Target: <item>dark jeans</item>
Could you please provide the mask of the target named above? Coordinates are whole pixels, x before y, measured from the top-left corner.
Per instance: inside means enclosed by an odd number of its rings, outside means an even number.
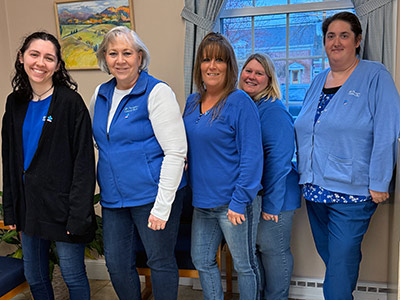
[[[171,211],[169,219],[164,230],[154,231],[147,227],[149,215],[154,203],[136,207],[110,209],[102,207],[104,246],[106,263],[114,289],[121,300],[141,300],[140,283],[139,278],[136,268],[136,254],[139,249],[140,239],[143,243],[148,260],[147,264],[151,270],[151,276],[154,300],[176,300],[178,291],[179,277],[175,256],[175,247],[177,238],[184,195],[186,188],[178,189]]]
[[[26,235],[22,232],[22,242],[24,266],[24,273],[31,290],[33,296],[35,300],[54,300],[54,295],[49,276],[49,253],[50,241]],[[63,278],[68,288],[71,300],[90,300],[90,290],[84,262],[84,257],[85,245],[62,242],[56,242],[57,251],[60,261],[60,267]]]
[[[318,252],[326,266],[325,278],[323,288],[324,296],[326,300],[353,300],[352,294],[356,286],[361,258],[361,245],[364,235],[368,228],[371,218],[378,205],[370,201],[355,203],[315,203],[310,201],[306,201],[307,209],[315,244]]]

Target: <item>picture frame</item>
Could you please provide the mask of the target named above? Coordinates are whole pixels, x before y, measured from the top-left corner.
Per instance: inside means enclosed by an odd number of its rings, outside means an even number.
[[[115,26],[126,26],[134,30],[133,0],[79,0],[60,0],[54,2],[58,38],[61,45],[62,56],[66,64],[66,68],[70,70],[100,69],[97,64],[96,52],[106,33]]]

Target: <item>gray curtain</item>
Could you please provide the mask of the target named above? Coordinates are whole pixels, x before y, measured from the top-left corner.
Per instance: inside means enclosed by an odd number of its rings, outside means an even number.
[[[185,6],[180,15],[185,19],[186,23],[185,45],[184,64],[185,95],[186,97],[194,91],[193,78],[193,67],[198,46],[205,35],[212,30],[215,24],[215,21],[219,13],[224,2],[224,0],[185,0]]]
[[[391,73],[393,75],[394,68],[393,53],[393,0],[352,0],[356,13],[360,20],[363,31],[360,56],[365,59],[376,61],[383,63]]]

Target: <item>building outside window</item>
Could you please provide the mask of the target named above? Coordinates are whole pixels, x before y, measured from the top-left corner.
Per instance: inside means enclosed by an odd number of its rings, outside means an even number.
[[[235,51],[240,69],[248,56],[256,52],[268,54],[274,61],[282,92],[282,101],[288,108],[292,115],[296,118],[299,112],[306,92],[313,78],[329,65],[324,50],[321,26],[324,19],[329,16],[344,10],[354,12],[351,0],[238,0],[226,0],[215,29],[224,34],[230,41]]]
[[[301,83],[301,79],[305,69],[303,65],[299,63],[295,62],[289,66],[289,71],[290,83],[292,84],[296,84]]]

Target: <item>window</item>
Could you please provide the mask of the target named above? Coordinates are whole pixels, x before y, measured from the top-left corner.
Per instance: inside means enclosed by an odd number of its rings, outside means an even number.
[[[240,69],[248,56],[254,52],[266,53],[273,59],[281,86],[283,103],[287,106],[292,115],[296,118],[299,112],[306,92],[313,78],[329,65],[324,51],[321,25],[325,18],[338,12],[345,10],[354,12],[351,0],[241,0],[226,0],[224,7],[221,12],[216,30],[224,34],[230,41],[235,51]]]
[[[301,78],[302,74],[304,71],[304,66],[296,62],[294,63],[293,63],[289,66],[290,82],[291,84],[301,83]]]
[[[292,70],[291,72],[290,70],[291,76],[291,81],[292,85],[294,83],[300,83],[299,75],[299,71],[297,70]]]

